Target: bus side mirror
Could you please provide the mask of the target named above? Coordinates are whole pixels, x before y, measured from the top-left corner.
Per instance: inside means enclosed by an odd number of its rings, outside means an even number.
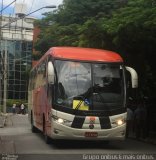
[[[48,62],[48,83],[50,84],[54,84],[54,67],[52,63],[53,62]]]
[[[129,67],[126,66],[126,70],[129,71],[129,72],[131,76],[132,88],[138,88],[138,74],[137,73],[133,68]]]

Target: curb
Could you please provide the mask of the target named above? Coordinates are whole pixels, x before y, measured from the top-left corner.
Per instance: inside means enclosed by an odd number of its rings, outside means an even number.
[[[146,138],[148,139],[140,140],[146,143],[150,143],[151,144],[156,145],[156,139]]]
[[[131,139],[142,142],[151,144],[156,145],[156,139],[153,139],[149,137],[145,139],[139,138],[141,139],[137,139],[134,137],[129,137],[127,138]]]
[[[0,116],[0,128],[4,128],[6,120],[6,117],[1,115]]]

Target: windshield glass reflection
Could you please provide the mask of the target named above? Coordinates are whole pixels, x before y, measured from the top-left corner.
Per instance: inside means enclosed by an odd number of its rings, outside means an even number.
[[[79,62],[64,61],[56,60],[55,62],[57,78],[56,92],[55,99],[55,103],[62,106],[62,107],[66,107],[74,109],[85,110],[107,110],[114,109],[118,107],[122,108],[123,104],[124,92],[123,69],[121,65],[117,64],[93,64],[89,63]]]

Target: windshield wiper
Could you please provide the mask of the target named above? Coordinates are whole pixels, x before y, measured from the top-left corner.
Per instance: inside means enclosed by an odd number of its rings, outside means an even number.
[[[91,96],[95,95],[99,97],[99,99],[98,97],[99,101],[104,103],[104,100],[101,94],[103,92],[100,92],[100,89],[103,88],[98,85],[100,84],[95,84],[94,87],[91,87],[87,90],[88,91],[83,94],[79,96],[78,96],[74,98],[79,98],[76,100],[80,100],[78,104],[76,105],[75,110],[78,110],[81,106],[81,105],[83,102],[87,104],[89,107],[89,101],[88,103],[87,97],[91,97]]]

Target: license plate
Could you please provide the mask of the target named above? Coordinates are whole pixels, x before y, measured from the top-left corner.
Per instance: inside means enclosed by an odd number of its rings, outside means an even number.
[[[96,132],[85,132],[85,137],[98,137],[98,133]]]

